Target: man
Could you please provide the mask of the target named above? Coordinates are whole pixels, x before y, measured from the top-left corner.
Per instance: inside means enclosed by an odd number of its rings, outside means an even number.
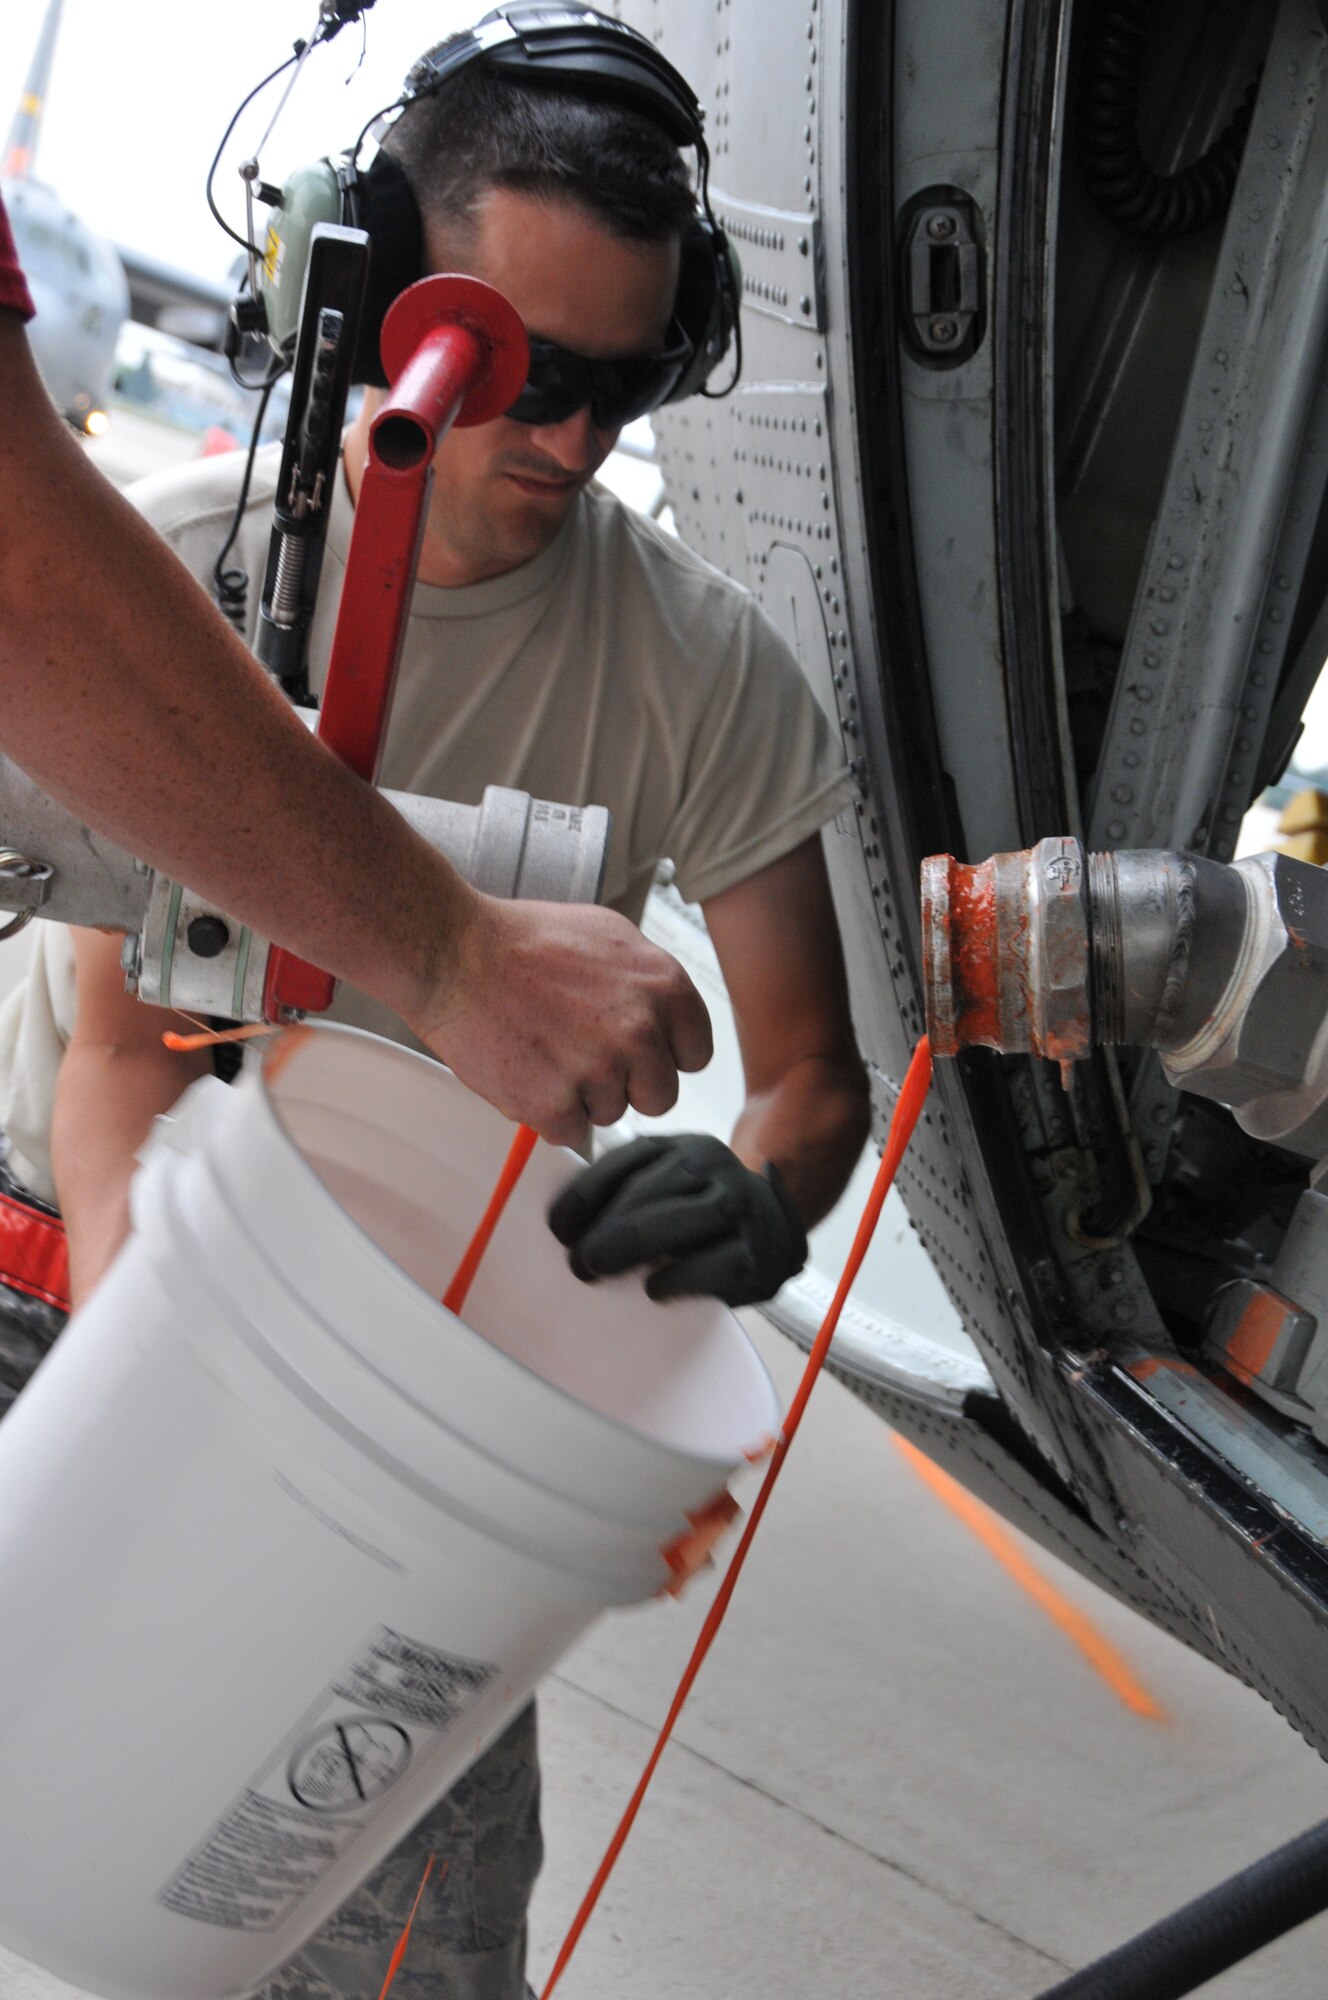
[[[606,896],[626,916],[639,918],[659,859],[673,859],[681,892],[702,904],[735,1008],[748,1092],[730,1151],[710,1141],[645,1142],[646,1154],[590,1167],[557,1219],[584,1275],[649,1260],[653,1286],[766,1297],[805,1255],[804,1229],[833,1204],[862,1146],[869,1115],[817,830],[850,796],[840,757],[793,660],[748,595],[591,483],[615,439],[586,402],[551,421],[508,418],[449,436],[441,451],[384,758],[384,782],[468,800],[493,781],[613,809]],[[658,355],[669,343],[681,231],[694,211],[691,187],[676,147],[650,120],[605,100],[519,86],[475,63],[404,113],[386,142],[422,203],[429,268],[466,270],[502,288],[535,337],[585,361]],[[526,1901],[540,1860],[533,1720],[528,1711],[274,1983],[286,1995],[373,1995],[430,1850],[450,1860],[443,1892],[417,1919],[403,1980],[420,1995],[515,2000],[523,1991]],[[23,1006],[29,1053],[27,1120],[12,1130],[24,1178],[45,1174],[69,1222],[75,1296],[93,1284],[121,1237],[132,1146],[189,1074],[123,997],[115,942],[84,933],[75,940],[76,1019],[69,953],[55,933]],[[234,503],[236,469],[216,461],[187,475],[144,482],[138,503],[196,573],[206,573]],[[374,396],[346,439],[311,647],[314,686],[324,671]],[[276,454],[258,465],[236,552],[252,578],[262,573]],[[379,1009],[347,993],[340,1016],[400,1034]],[[44,1076],[55,1079],[54,1135],[38,1116]]]
[[[313,961],[376,993],[479,1093],[553,1139],[577,1143],[587,1117],[611,1121],[629,1100],[648,1112],[668,1107],[676,1095],[676,1068],[702,1068],[711,1050],[704,1009],[683,972],[610,912],[503,903],[477,894],[384,803],[314,742],[219,614],[143,522],[85,458],[41,387],[22,326],[32,307],[0,204],[0,481],[22,501],[9,509],[0,545],[0,653],[3,748],[55,795],[162,869]]]

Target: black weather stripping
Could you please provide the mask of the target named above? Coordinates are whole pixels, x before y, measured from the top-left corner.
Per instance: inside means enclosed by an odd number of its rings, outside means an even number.
[[[1039,1995],[1037,2000],[1179,2000],[1328,1907],[1328,1819],[1191,1902],[1093,1964]]]

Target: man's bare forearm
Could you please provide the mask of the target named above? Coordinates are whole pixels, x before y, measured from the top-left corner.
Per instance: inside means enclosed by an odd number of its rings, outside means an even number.
[[[375,795],[315,742],[224,620],[158,537],[88,461],[46,400],[16,316],[0,311],[0,468],[14,515],[0,546],[0,668],[3,672],[3,745],[45,788],[146,859],[254,926],[409,1013],[415,996],[438,982],[439,962],[469,914],[474,892]]]
[[[732,1147],[745,1164],[757,1170],[772,1161],[778,1168],[805,1226],[809,1228],[828,1214],[842,1192],[861,1153],[870,1129],[870,1104],[864,1068],[856,1057],[810,1057],[793,1067],[767,1091],[749,1097],[734,1129]]]
[[[155,1116],[170,1109],[193,1075],[205,1071],[207,1059],[75,1045],[66,1053],[58,1083],[51,1142],[54,1174],[69,1241],[71,1298],[76,1308],[100,1279],[129,1232],[128,1190],[136,1157]]]
[[[699,1069],[712,1053],[708,1016],[684,972],[613,911],[500,902],[476,892],[381,799],[318,745],[172,553],[83,457],[42,391],[17,316],[0,309],[0,481],[11,498],[11,519],[0,539],[0,746],[87,821],[262,933],[386,1002],[474,1089],[551,1140],[579,1144],[588,1121],[613,1122],[629,1104],[648,1113],[666,1109],[676,1096],[678,1068]]]

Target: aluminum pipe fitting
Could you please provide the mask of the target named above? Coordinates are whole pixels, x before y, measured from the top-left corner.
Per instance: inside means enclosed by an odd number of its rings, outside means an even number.
[[[996,855],[974,867],[960,864],[947,855],[929,857],[922,864],[922,912],[928,1033],[934,1055],[954,1055],[964,1046],[983,1045],[1008,1053],[1030,1053],[1068,1062],[1085,1056],[1092,1047],[1088,923],[1082,852],[1074,839],[1052,837],[1030,850]]]
[[[1312,865],[1269,853],[1226,866],[1201,857],[1161,850],[1083,855],[1072,839],[1055,839],[969,867],[939,855],[922,864],[922,915],[928,1030],[937,1054],[978,1044],[1065,1061],[1083,1056],[1095,1043],[1154,1047],[1172,1084],[1227,1104],[1247,1131],[1316,1158],[1328,1152],[1328,875]]]
[[[142,999],[196,1013],[253,1021],[262,1020],[268,944],[203,899],[147,868],[50,798],[17,766],[0,755],[0,910],[126,933],[126,982]],[[478,807],[389,791],[383,796],[473,886],[498,898],[595,903],[601,891],[610,825],[608,810],[539,800],[509,788],[490,786]]]
[[[605,808],[571,806],[537,799],[509,788],[487,787],[479,808],[386,790],[384,796],[472,885],[496,896],[557,901],[595,902],[599,896],[607,848],[609,816]],[[92,830],[46,793],[12,761],[0,755],[0,842],[30,860],[27,869],[0,867],[0,911],[20,911],[37,903],[41,917],[72,924],[134,932],[141,929],[153,889],[153,873],[111,840]],[[39,868],[40,894],[34,892],[33,868]]]

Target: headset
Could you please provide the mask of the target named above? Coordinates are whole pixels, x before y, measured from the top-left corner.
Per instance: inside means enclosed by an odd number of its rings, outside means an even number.
[[[728,395],[741,371],[740,265],[711,209],[708,188],[709,158],[700,103],[685,79],[644,35],[588,6],[539,0],[508,0],[463,32],[434,47],[411,68],[399,99],[370,121],[349,153],[296,171],[279,193],[262,185],[258,193],[272,211],[254,285],[264,330],[278,357],[289,358],[297,330],[311,235],[318,223],[337,223],[365,230],[373,248],[354,380],[382,385],[385,381],[378,349],[382,321],[391,302],[423,273],[423,224],[403,170],[380,148],[367,171],[357,164],[367,136],[379,137],[392,114],[440,89],[467,64],[482,63],[517,82],[612,102],[646,115],[680,147],[695,150],[699,212],[684,233],[674,319],[664,354],[595,362],[536,338],[528,384],[508,414],[527,423],[556,422],[589,402],[595,419],[610,428],[692,394]],[[732,348],[731,379],[718,391],[707,386],[715,369]]]

